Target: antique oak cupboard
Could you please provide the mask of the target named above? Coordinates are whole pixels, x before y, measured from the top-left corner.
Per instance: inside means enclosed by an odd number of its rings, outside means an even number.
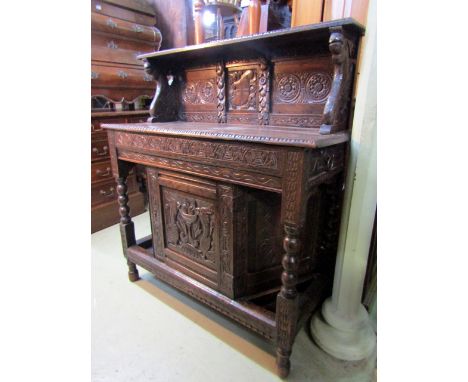
[[[150,111],[151,116],[147,123],[107,124],[112,171],[117,183],[122,242],[131,281],[138,280],[138,265],[152,272],[155,276],[257,333],[273,343],[276,348],[278,373],[282,378],[288,376],[293,342],[298,330],[329,291],[335,260],[350,118],[351,100],[357,46],[364,29],[352,18],[141,55],[147,71],[158,83]],[[152,237],[136,240],[133,223],[129,215],[127,177],[136,164],[146,166],[152,231]]]

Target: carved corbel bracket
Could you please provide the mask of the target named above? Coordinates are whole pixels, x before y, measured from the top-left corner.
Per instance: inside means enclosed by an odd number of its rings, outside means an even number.
[[[217,103],[218,119],[218,123],[226,123],[227,119],[226,112],[226,95],[225,72],[225,67],[223,62],[219,62],[216,66],[216,73],[217,95]]]
[[[148,60],[144,60],[144,67],[146,75],[151,75],[156,82],[156,87],[155,94],[150,106],[150,117],[148,118],[148,122],[165,122],[177,120],[178,114],[178,108],[179,104],[178,99],[178,81],[176,76],[170,76],[168,72],[158,68],[155,68]]]
[[[331,90],[325,106],[322,124],[320,130],[320,134],[329,134],[346,129],[347,118],[349,106],[351,86],[353,77],[353,63],[350,55],[353,54],[354,46],[353,42],[347,37],[345,32],[342,27],[330,27],[329,49],[332,54],[332,61],[334,65],[334,75]]]

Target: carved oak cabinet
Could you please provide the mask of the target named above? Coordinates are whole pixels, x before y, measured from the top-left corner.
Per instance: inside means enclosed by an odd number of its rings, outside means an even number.
[[[147,71],[158,83],[148,123],[105,124],[108,134],[113,175],[116,179],[120,214],[122,242],[131,281],[138,280],[138,265],[152,272],[155,276],[259,334],[276,345],[278,375],[287,377],[290,367],[290,357],[295,336],[304,322],[329,291],[334,268],[349,130],[352,88],[358,40],[364,29],[352,19],[335,21],[141,55]],[[152,230],[151,237],[136,240],[133,223],[129,215],[127,176],[136,164],[146,166]]]

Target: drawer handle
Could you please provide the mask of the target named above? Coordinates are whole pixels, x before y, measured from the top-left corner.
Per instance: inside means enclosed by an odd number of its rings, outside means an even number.
[[[144,28],[139,25],[135,24],[133,26],[133,31],[137,33],[142,33],[144,30]]]
[[[114,187],[112,187],[108,189],[110,190],[108,191],[102,190],[101,188],[100,193],[100,194],[107,197],[112,196],[114,193]]]
[[[108,26],[112,28],[112,29],[117,28],[117,23],[116,23],[110,18],[109,18],[106,23],[107,25]]]
[[[118,45],[112,40],[107,43],[107,47],[110,49],[118,49]]]
[[[144,77],[144,81],[149,82],[153,81],[153,77],[151,75],[147,74],[145,74]]]
[[[128,74],[124,71],[120,71],[119,70],[118,75],[121,79],[125,79],[128,78]]]
[[[92,71],[91,74],[91,78],[92,80],[95,79],[99,78],[99,73]]]
[[[96,175],[101,177],[105,177],[110,175],[111,169],[108,167],[107,167],[105,172],[101,171],[103,170],[97,169],[96,171]]]
[[[109,147],[105,146],[104,145],[102,153],[101,151],[100,153],[98,149],[99,148],[93,147],[92,152],[99,156],[104,156],[108,154],[108,148]]]

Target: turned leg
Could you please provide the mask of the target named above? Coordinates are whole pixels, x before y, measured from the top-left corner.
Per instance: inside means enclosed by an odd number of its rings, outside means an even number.
[[[120,228],[123,251],[126,258],[127,256],[126,249],[131,246],[136,243],[134,225],[129,214],[130,210],[128,203],[128,197],[127,193],[128,189],[126,182],[126,176],[117,178],[117,188],[120,219]],[[129,280],[133,282],[139,279],[138,271],[135,264],[128,260],[127,257],[128,273]]]
[[[283,271],[281,278],[282,284],[280,292],[277,297],[277,356],[276,361],[278,369],[278,373],[281,378],[287,377],[290,370],[290,358],[293,342],[295,337],[298,315],[298,302],[296,286],[298,277],[297,275],[298,255],[300,248],[299,231],[296,226],[289,225],[285,225],[285,235],[283,243],[285,254],[282,260]]]

